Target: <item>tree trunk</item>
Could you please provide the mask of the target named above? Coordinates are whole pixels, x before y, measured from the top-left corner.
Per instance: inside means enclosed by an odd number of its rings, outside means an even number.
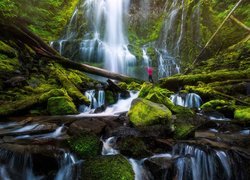
[[[210,44],[221,29],[224,25],[227,20],[229,19],[232,14],[237,8],[243,0],[239,0],[233,8],[226,17],[214,33],[208,41],[204,47],[201,51],[199,55],[197,57],[193,62],[191,65],[192,66],[188,68],[184,73],[185,74],[189,73],[192,68],[200,59],[200,58],[203,54],[207,48]]]

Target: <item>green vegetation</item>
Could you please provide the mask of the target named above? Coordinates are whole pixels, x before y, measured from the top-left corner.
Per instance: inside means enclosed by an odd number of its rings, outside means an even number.
[[[83,171],[84,179],[89,180],[134,180],[134,173],[132,169],[132,167],[126,158],[120,155],[115,155],[117,156],[105,156],[92,159],[91,159],[84,161],[84,166]]]
[[[238,107],[235,112],[234,115],[235,119],[246,121],[250,121],[250,107],[240,107],[240,108]]]
[[[93,157],[98,155],[100,152],[100,141],[98,137],[94,135],[88,134],[84,133],[86,134],[83,134],[79,137],[74,137],[68,140],[68,143],[72,151],[78,154],[83,158]]]
[[[135,126],[139,127],[148,126],[159,124],[165,125],[167,127],[169,126],[171,122],[171,118],[172,114],[170,110],[165,106],[161,104],[154,103],[145,99],[141,99],[139,98],[135,100],[134,100],[132,104],[132,106],[128,114],[129,118],[130,116],[130,120]]]
[[[179,124],[175,126],[174,137],[176,139],[183,139],[187,138],[188,134],[189,136],[190,134],[193,130],[195,126],[191,125],[193,124],[188,124],[182,123],[180,124]]]
[[[48,99],[47,109],[51,116],[52,115],[60,115],[77,114],[78,112],[74,104],[68,97],[60,96],[58,97],[52,97]]]
[[[57,39],[62,32],[65,26],[69,21],[72,14],[79,0],[73,0],[69,1],[65,0],[50,0],[46,1],[40,0],[42,1],[34,0],[33,1],[27,0],[21,0],[23,1],[15,0],[2,0],[0,3],[0,17],[23,22],[28,25],[29,28],[35,33],[44,39],[44,40],[49,41]]]

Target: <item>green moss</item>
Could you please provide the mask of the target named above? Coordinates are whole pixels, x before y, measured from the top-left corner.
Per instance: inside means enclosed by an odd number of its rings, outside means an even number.
[[[74,137],[68,140],[68,143],[72,151],[78,154],[83,158],[93,157],[98,155],[100,151],[100,142],[98,137],[94,135],[88,134],[84,134],[79,137]]]
[[[124,82],[119,82],[118,85],[119,87],[125,90],[129,89],[127,87],[129,86]]]
[[[234,113],[234,118],[237,119],[246,121],[250,121],[250,107],[239,107],[241,108],[237,108]]]
[[[128,161],[127,159],[120,155],[115,155],[117,156],[106,156],[93,159],[91,159],[84,161],[84,166],[83,171],[84,179],[89,180],[134,180],[134,173],[132,167]]]
[[[13,59],[8,58],[6,55],[1,55],[0,53],[0,72],[4,72],[8,73],[9,72],[13,72],[19,69],[20,65],[19,64],[18,59],[15,58]]]
[[[201,109],[211,108],[213,109],[217,109],[224,106],[229,106],[233,105],[229,102],[224,100],[218,99],[214,100],[212,100],[203,104],[201,107]]]
[[[189,124],[182,123],[182,124],[175,125],[174,138],[177,139],[184,139],[193,131],[194,127],[193,125]]]
[[[121,154],[123,154],[123,155],[135,158],[141,158],[149,156],[149,154],[147,148],[145,144],[140,138],[132,137],[125,137],[127,138],[123,138],[118,144],[118,148]]]
[[[162,124],[168,126],[170,125],[172,113],[171,112],[167,107],[161,104],[154,103],[150,101],[144,99],[140,99],[140,98],[133,101],[132,106],[128,114],[129,117],[131,122],[136,126],[141,126],[141,127],[145,126],[149,126],[158,124]]]
[[[130,90],[135,90],[139,91],[141,88],[141,84],[135,82],[131,82],[128,86],[127,89]]]
[[[73,100],[77,102],[86,104],[87,106],[90,103],[87,97],[84,96],[73,83],[73,82],[68,79],[67,74],[63,68],[60,65],[56,64],[55,63],[55,67],[53,66],[49,67],[51,68],[51,72],[54,76],[58,78],[58,79],[62,85],[66,90],[69,96],[73,98]]]
[[[13,58],[17,57],[16,52],[15,50],[6,44],[1,41],[0,41],[0,59],[2,59],[1,55],[2,56],[3,55],[5,55],[9,58]]]
[[[39,101],[42,102],[46,102],[49,98],[53,97],[64,96],[68,96],[66,91],[63,89],[54,89],[50,90],[51,91],[45,93],[40,96]]]
[[[105,91],[105,101],[107,105],[111,105],[116,103],[117,102],[117,98],[114,93],[113,95],[113,92],[109,91]]]
[[[37,104],[38,104],[40,95],[34,95],[24,96],[23,94],[22,99],[14,101],[10,102],[12,103],[7,102],[3,104],[0,105],[0,116],[7,116],[15,114],[21,114],[27,112],[24,110],[27,110],[31,108]]]
[[[58,97],[52,97],[48,99],[47,109],[50,114],[53,115],[60,115],[77,114],[78,112],[74,104],[68,97],[60,96]]]
[[[198,74],[190,75],[176,75],[172,77],[161,79],[160,82],[161,87],[164,87],[169,89],[173,89],[175,90],[179,88],[179,87],[183,87],[185,85],[197,85],[201,82],[205,83],[209,83],[217,81],[231,80],[242,79],[246,79],[250,78],[250,70],[238,71],[231,71],[224,70],[220,71],[216,71],[211,73]]]

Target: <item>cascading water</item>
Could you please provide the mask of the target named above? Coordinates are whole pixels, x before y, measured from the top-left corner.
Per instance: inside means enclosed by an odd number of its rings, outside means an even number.
[[[179,94],[171,95],[170,100],[176,105],[177,105],[190,108],[200,108],[202,101],[200,96],[194,93],[189,93],[187,94]]]
[[[82,2],[84,3],[78,7],[83,9],[81,10],[86,13],[87,20],[89,24],[89,32],[85,34],[82,38],[81,42],[77,42],[77,37],[82,36],[79,32],[75,31],[76,25],[75,21],[78,17],[78,8],[74,12],[69,24],[67,27],[66,32],[63,38],[57,42],[57,48],[54,42],[50,44],[57,49],[61,54],[65,54],[66,48],[64,45],[67,41],[74,41],[75,44],[79,43],[79,47],[76,45],[79,49],[80,58],[85,61],[102,64],[102,67],[111,71],[128,75],[133,75],[133,69],[136,60],[135,56],[130,53],[128,49],[128,41],[125,35],[126,31],[124,25],[126,21],[126,17],[128,13],[128,9],[130,1],[128,0],[118,0],[114,1],[110,0],[87,0]],[[75,52],[71,52],[69,56],[74,56]],[[86,21],[83,17],[82,21]]]
[[[90,102],[90,104],[91,105],[87,106],[84,105],[80,107],[80,112],[87,113],[93,113],[96,108],[100,107],[105,104],[105,92],[103,90],[99,90],[97,95],[96,90],[89,90],[85,92],[85,96],[87,97]]]

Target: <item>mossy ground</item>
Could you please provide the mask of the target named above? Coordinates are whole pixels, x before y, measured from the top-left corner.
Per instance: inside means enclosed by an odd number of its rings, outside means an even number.
[[[84,179],[89,180],[134,180],[134,173],[132,169],[132,167],[126,158],[120,155],[115,155],[117,156],[107,156],[86,160],[84,163],[83,173],[84,175]]]
[[[82,158],[86,158],[98,156],[99,153],[100,155],[100,141],[98,137],[94,135],[90,134],[83,133],[81,136],[77,137],[73,137],[67,141],[72,151],[76,153],[82,157]]]

